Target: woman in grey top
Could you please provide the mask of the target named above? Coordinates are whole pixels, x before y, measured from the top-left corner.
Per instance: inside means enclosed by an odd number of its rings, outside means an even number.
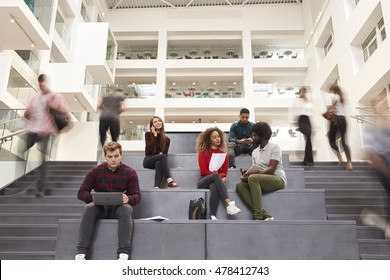
[[[118,92],[111,93],[99,100],[97,108],[101,110],[99,126],[99,130],[100,140],[102,147],[103,147],[106,140],[106,134],[108,129],[110,129],[111,138],[113,142],[117,142],[119,136],[120,130],[120,121],[119,117],[120,113],[124,112],[126,109],[124,105],[124,97],[121,92],[117,91]]]
[[[236,185],[237,192],[244,202],[252,208],[253,214],[255,220],[273,220],[274,218],[266,212],[266,210],[262,208],[262,192],[273,192],[284,188],[287,182],[286,176],[283,168],[282,159],[282,153],[280,148],[278,145],[268,142],[273,132],[267,122],[257,122],[252,128],[254,142],[260,145],[252,152],[252,164],[258,166],[257,173],[250,173],[244,170],[242,172],[241,182]]]

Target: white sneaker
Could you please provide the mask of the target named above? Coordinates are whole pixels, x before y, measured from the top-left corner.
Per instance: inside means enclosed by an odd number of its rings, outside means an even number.
[[[230,215],[234,215],[239,213],[242,211],[237,207],[235,205],[235,201],[230,201],[229,205],[226,207],[227,211],[227,214]]]
[[[210,218],[210,220],[217,220],[217,217],[213,215],[211,215]]]
[[[128,260],[129,259],[129,255],[125,253],[120,253],[118,259],[119,260]]]
[[[86,257],[85,259],[86,255],[84,254],[78,254],[75,256],[75,260],[86,260]]]

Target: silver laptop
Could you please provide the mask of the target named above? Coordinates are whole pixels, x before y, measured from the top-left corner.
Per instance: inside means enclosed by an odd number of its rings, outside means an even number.
[[[123,203],[122,193],[120,192],[95,192],[97,193],[92,193],[94,205],[122,205]]]

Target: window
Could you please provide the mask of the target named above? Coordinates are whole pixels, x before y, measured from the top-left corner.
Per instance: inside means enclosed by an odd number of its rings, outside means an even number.
[[[362,46],[364,61],[366,62],[370,56],[374,53],[378,46],[386,37],[386,32],[383,18],[381,18],[378,23],[376,27],[374,28],[366,39],[363,43]]]
[[[330,35],[327,40],[324,46],[325,56],[327,55],[331,48],[333,44],[333,34],[330,34]]]
[[[385,41],[386,36],[386,32],[384,24],[384,21],[382,17],[381,19],[378,23],[378,27],[382,42],[384,39]]]
[[[364,60],[366,62],[370,56],[374,53],[377,48],[376,32],[376,28],[375,27],[367,38],[363,43],[362,45]]]

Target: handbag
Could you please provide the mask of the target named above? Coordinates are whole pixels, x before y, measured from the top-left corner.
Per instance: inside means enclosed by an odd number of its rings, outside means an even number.
[[[331,106],[328,107],[327,111],[322,114],[323,117],[328,120],[334,123],[338,122],[337,121],[337,111],[336,106],[337,100],[334,100],[331,105]]]
[[[67,116],[57,111],[53,110],[50,111],[50,112],[53,117],[58,130],[59,131],[60,131],[65,128],[65,127],[69,125],[69,120]]]
[[[207,211],[205,201],[203,198],[197,198],[189,201],[189,219],[206,219],[206,215]]]

